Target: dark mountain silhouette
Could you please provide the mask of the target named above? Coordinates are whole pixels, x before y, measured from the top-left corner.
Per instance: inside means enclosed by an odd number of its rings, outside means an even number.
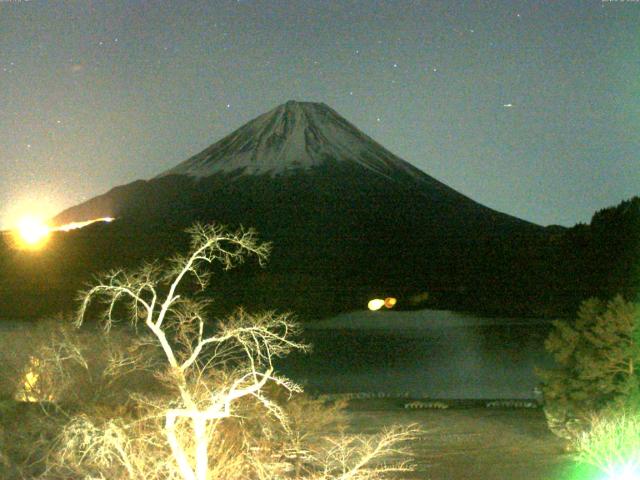
[[[288,102],[256,118],[192,158],[146,182],[141,180],[119,187],[59,214],[54,221],[59,224],[113,215],[118,220],[108,225],[95,225],[76,232],[56,236],[47,264],[59,259],[54,270],[67,279],[58,281],[63,292],[75,285],[71,278],[87,278],[81,273],[122,265],[134,265],[144,259],[166,256],[187,244],[180,232],[195,221],[254,226],[265,240],[273,242],[274,250],[267,270],[261,271],[250,267],[222,279],[223,301],[290,309],[308,315],[362,307],[372,295],[392,295],[400,297],[399,307],[443,307],[512,314],[542,314],[532,310],[543,291],[548,271],[548,240],[558,229],[546,229],[481,205],[396,157],[324,104]],[[53,274],[47,273],[49,285],[56,284]]]

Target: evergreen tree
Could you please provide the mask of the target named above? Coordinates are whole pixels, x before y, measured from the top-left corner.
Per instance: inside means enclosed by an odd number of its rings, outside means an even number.
[[[640,406],[630,404],[636,402],[639,397],[640,344],[638,306],[624,300],[621,296],[617,296],[607,303],[597,299],[589,299],[581,304],[576,322],[555,321],[553,329],[545,343],[545,347],[553,356],[556,363],[556,369],[540,371],[545,399],[545,411],[551,430],[562,436],[571,436],[565,432],[559,433],[572,421],[587,420],[591,415],[614,405]]]

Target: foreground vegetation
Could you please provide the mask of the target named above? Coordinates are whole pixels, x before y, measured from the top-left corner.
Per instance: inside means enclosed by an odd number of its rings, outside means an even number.
[[[373,479],[412,468],[405,460],[380,464],[389,454],[403,452],[401,445],[420,434],[414,427],[390,428],[373,437],[324,435],[341,419],[339,404],[328,405],[301,397],[301,387],[274,371],[273,359],[307,347],[295,338],[299,328],[290,316],[269,312],[250,314],[240,309],[211,327],[207,321],[208,295],[197,295],[208,287],[213,262],[228,270],[252,256],[263,263],[270,247],[257,241],[253,230],[227,231],[219,227],[197,225],[190,230],[192,241],[189,253],[164,263],[149,263],[134,271],[114,271],[102,276],[80,296],[82,305],[73,321],[76,328],[99,315],[100,320],[87,331],[74,329],[65,319],[56,319],[41,336],[39,345],[33,338],[28,348],[17,350],[22,356],[6,363],[14,368],[4,385],[20,402],[4,401],[5,417],[18,423],[3,422],[1,464],[6,478],[83,478],[182,479],[186,480],[303,478],[328,480]]]
[[[409,423],[366,436],[340,433],[346,423],[343,403],[314,400],[304,396],[299,385],[275,372],[274,359],[309,348],[298,339],[299,327],[290,315],[267,312],[253,314],[241,309],[212,322],[209,284],[215,263],[226,271],[250,259],[265,262],[270,246],[258,241],[253,230],[228,231],[219,227],[196,225],[190,231],[192,239],[189,251],[164,263],[152,262],[133,270],[116,270],[98,277],[80,296],[81,307],[74,318],[61,317],[40,323],[26,343],[11,342],[11,350],[3,352],[3,372],[0,378],[0,476],[4,478],[91,479],[106,478],[206,480],[211,479],[372,479],[411,472],[412,466],[406,462],[406,444],[424,433]],[[608,302],[592,300],[583,303],[575,322],[557,321],[546,345],[559,367],[541,373],[544,382],[545,412],[550,429],[569,443],[577,460],[611,475],[636,475],[640,457],[640,379],[637,366],[640,359],[639,306],[619,296]]]
[[[576,452],[576,458],[579,462],[597,467],[612,478],[638,478],[640,474],[640,376],[638,369],[640,358],[640,307],[635,303],[625,301],[620,295],[608,302],[593,299],[583,302],[575,322],[556,321],[553,329],[545,344],[548,351],[554,355],[557,368],[539,372],[544,382],[545,410],[549,427],[555,434],[567,440],[570,448]]]

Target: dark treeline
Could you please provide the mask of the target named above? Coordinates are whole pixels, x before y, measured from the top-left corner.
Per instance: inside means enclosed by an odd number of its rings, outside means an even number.
[[[610,299],[619,294],[629,301],[637,301],[640,294],[640,197],[634,197],[613,207],[603,209],[595,213],[589,225],[579,224],[568,230],[556,240],[558,260],[561,264],[558,289],[564,287],[565,294],[570,305],[576,306],[583,299],[593,297],[604,299]]]
[[[250,263],[224,276],[224,282],[212,282],[215,307],[222,311],[241,304],[249,308],[272,308],[296,312],[304,320],[362,308],[370,297],[392,295],[399,298],[398,308],[445,308],[490,315],[546,317],[569,317],[574,315],[580,302],[591,297],[609,299],[619,293],[629,300],[636,300],[640,291],[640,197],[635,197],[618,205],[596,212],[589,224],[579,224],[571,228],[556,227],[468,238],[460,232],[442,241],[415,233],[409,246],[363,252],[360,243],[346,243],[339,249],[330,249],[331,241],[320,241],[322,232],[312,232],[319,240],[305,239],[307,245],[289,240],[285,233],[268,231],[268,218],[256,225],[274,245],[272,260],[266,270]],[[0,318],[31,318],[73,308],[76,292],[97,272],[119,267],[131,268],[146,260],[165,258],[188,248],[188,237],[181,232],[188,225],[185,217],[170,221],[159,219],[144,222],[117,221],[107,225],[95,225],[69,234],[56,234],[42,252],[25,252],[12,248],[10,236],[4,236],[0,254]],[[363,237],[377,235],[374,226]],[[418,258],[413,253],[417,251],[426,252]],[[390,234],[380,229],[379,234]]]
[[[488,281],[477,289],[480,302],[472,300],[468,307],[474,311],[474,304],[490,313],[552,316],[573,316],[582,300],[594,297],[608,300],[619,294],[629,301],[636,301],[640,292],[640,197],[634,197],[615,206],[596,211],[589,224],[578,224],[571,228],[547,227],[548,235],[543,237],[513,238],[485,250],[483,255],[487,261],[479,263],[484,271],[479,274]]]

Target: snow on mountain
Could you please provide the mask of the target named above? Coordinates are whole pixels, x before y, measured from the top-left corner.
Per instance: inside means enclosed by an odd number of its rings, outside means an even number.
[[[489,224],[494,232],[497,227],[527,223],[483,206],[402,160],[362,132],[325,104],[319,103],[289,101],[257,117],[199,153],[147,181],[141,180],[119,187],[60,213],[54,220],[59,224],[107,216],[174,217],[222,218],[227,210],[229,223],[259,222],[259,218],[246,218],[246,209],[231,213],[240,198],[250,199],[256,205],[294,203],[298,208],[290,214],[299,215],[302,210],[302,199],[306,198],[308,211],[323,211],[327,218],[334,218],[331,212],[342,209],[345,219],[359,201],[362,211],[355,217],[372,218],[385,212],[404,216],[403,225],[426,224],[431,234],[437,229],[449,232],[476,224]],[[363,211],[375,210],[375,215]],[[188,213],[176,213],[181,209]]]
[[[388,176],[391,171],[399,169],[414,176],[424,176],[424,174],[399,158],[363,133],[328,106],[320,103],[288,101],[251,121],[221,140],[173,168],[160,174],[156,178],[173,174],[186,175],[199,178],[208,177],[221,172],[260,175],[278,176],[302,169],[308,169],[321,165],[327,160],[352,161],[381,175]]]

